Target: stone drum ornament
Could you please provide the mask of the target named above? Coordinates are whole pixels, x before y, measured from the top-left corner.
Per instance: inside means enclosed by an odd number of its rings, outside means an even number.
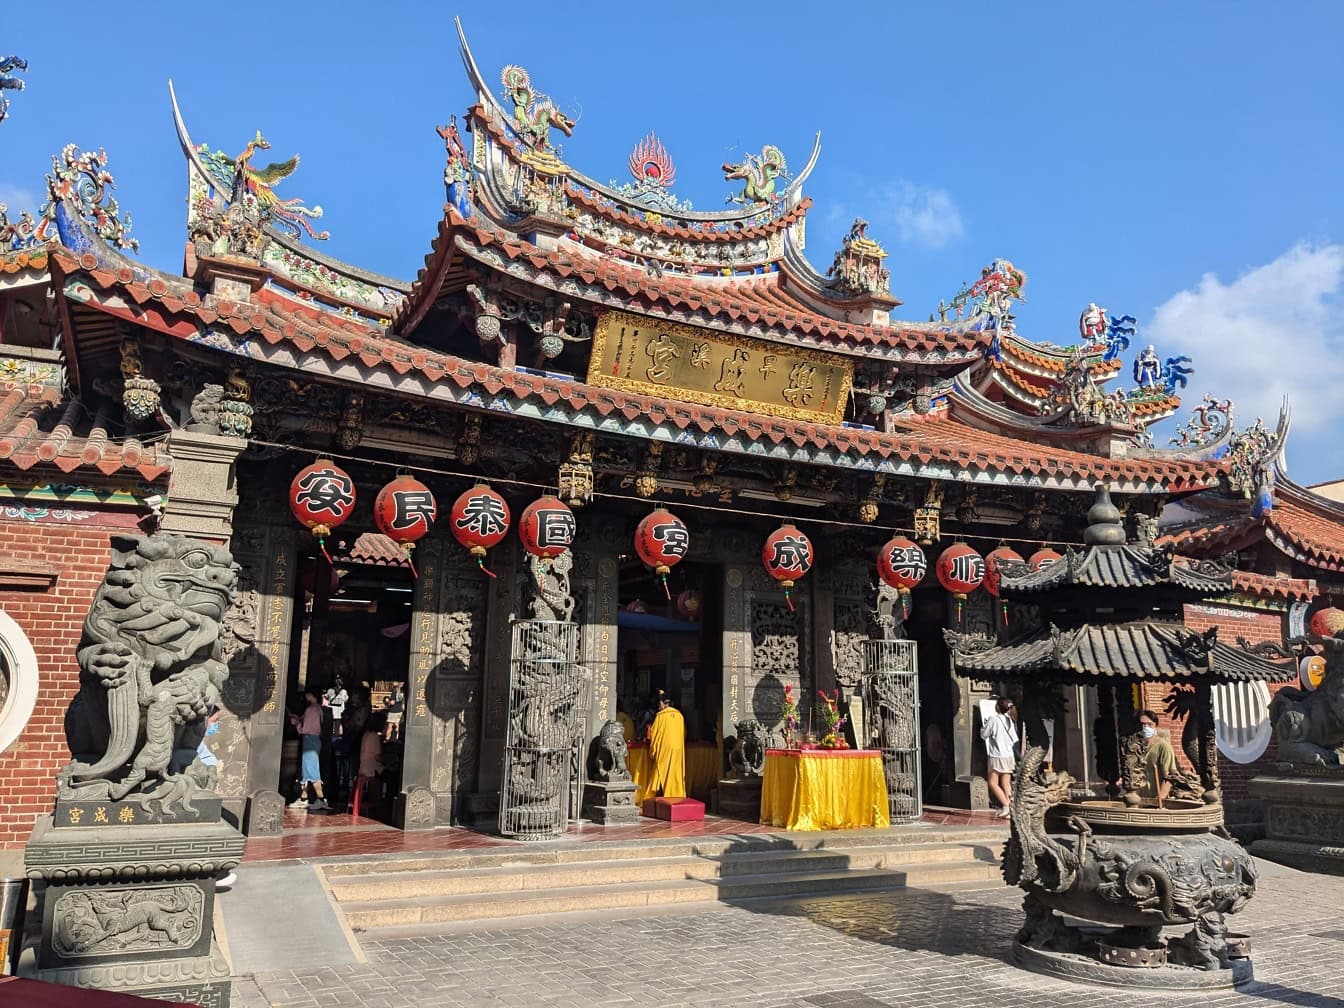
[[[882,546],[877,554],[877,569],[879,580],[888,587],[896,590],[900,601],[903,619],[909,614],[910,591],[921,583],[927,572],[927,559],[922,549],[906,536],[896,536]]]
[[[408,473],[403,472],[381,489],[375,499],[374,510],[375,523],[380,531],[390,539],[402,546],[411,565],[412,573],[416,574],[411,552],[415,543],[427,534],[437,517],[437,503],[430,489]]]
[[[572,510],[555,495],[546,495],[528,505],[521,514],[519,520],[519,536],[525,550],[532,555],[548,561],[556,559],[572,546],[576,536],[577,524]]]
[[[658,508],[645,517],[637,526],[635,538],[635,547],[640,559],[658,575],[664,588],[665,594],[670,601],[671,597],[667,577],[672,566],[684,559],[689,550],[689,531],[682,521],[664,508]]]
[[[762,553],[762,561],[768,573],[779,582],[784,591],[786,602],[790,611],[795,611],[791,596],[791,590],[797,582],[811,570],[813,563],[813,547],[807,536],[790,523],[785,523],[766,538]]]
[[[356,500],[356,489],[353,479],[330,459],[320,458],[297,474],[291,484],[289,498],[291,510],[297,520],[312,532],[324,557],[331,563],[331,559],[325,544],[333,529],[345,522],[353,511]]]
[[[450,525],[454,536],[462,546],[468,548],[483,573],[491,577],[496,577],[483,563],[489,549],[505,539],[510,525],[510,512],[505,499],[487,485],[479,484],[458,497],[452,507]]]

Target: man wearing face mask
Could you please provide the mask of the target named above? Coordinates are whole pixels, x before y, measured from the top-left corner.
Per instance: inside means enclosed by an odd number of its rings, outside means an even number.
[[[1145,746],[1143,765],[1144,779],[1140,793],[1142,797],[1156,798],[1157,808],[1165,808],[1164,804],[1172,789],[1172,779],[1178,775],[1176,759],[1171,743],[1166,737],[1157,735],[1158,716],[1153,712],[1146,709],[1138,712],[1137,716]]]

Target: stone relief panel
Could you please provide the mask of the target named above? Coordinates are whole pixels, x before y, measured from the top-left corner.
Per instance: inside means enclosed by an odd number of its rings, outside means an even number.
[[[837,596],[834,601],[834,620],[831,645],[837,684],[843,689],[852,690],[858,686],[863,672],[863,642],[868,639],[868,615],[862,599]]]
[[[785,685],[792,685],[804,712],[810,708],[814,681],[809,643],[809,601],[804,597],[796,597],[792,612],[782,600],[759,597],[753,594],[747,604],[750,631],[751,667],[749,697],[744,714],[770,727],[777,723]]]
[[[430,788],[434,793],[450,795],[475,790],[480,742],[482,683],[484,662],[486,590],[478,570],[453,553],[445,560],[439,595],[439,659],[426,697],[434,720]],[[449,814],[449,808],[440,808],[441,814]]]
[[[192,949],[200,940],[206,923],[203,918],[205,899],[202,890],[196,885],[183,884],[157,887],[113,890],[102,892],[86,888],[64,892],[57,896],[53,912],[53,948],[65,960],[114,953],[119,955]]]

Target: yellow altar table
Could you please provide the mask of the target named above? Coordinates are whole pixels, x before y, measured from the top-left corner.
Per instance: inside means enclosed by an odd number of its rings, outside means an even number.
[[[888,795],[880,752],[871,750],[795,750],[769,749],[766,754],[761,799],[761,823],[790,830],[807,831],[855,828],[887,828],[890,824]]]
[[[689,742],[685,750],[685,776],[688,795],[707,801],[710,790],[720,777],[720,759],[717,746],[710,742]],[[628,743],[627,765],[636,786],[634,797],[636,807],[641,808],[646,795],[645,786],[652,776],[653,763],[647,742],[633,741]]]

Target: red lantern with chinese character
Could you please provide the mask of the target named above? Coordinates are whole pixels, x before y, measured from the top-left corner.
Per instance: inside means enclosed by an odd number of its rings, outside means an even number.
[[[1309,622],[1309,629],[1312,634],[1323,637],[1333,637],[1344,628],[1344,610],[1333,607],[1320,610],[1313,614]]]
[[[404,548],[413,573],[415,569],[410,555],[415,542],[426,535],[437,516],[437,504],[430,489],[408,473],[402,473],[382,488],[375,499],[374,510],[375,523],[381,532]]]
[[[676,611],[681,618],[690,622],[697,622],[701,606],[701,600],[699,592],[689,589],[681,592],[678,596],[675,603]]]
[[[575,539],[577,528],[576,519],[571,509],[558,498],[552,495],[546,495],[528,505],[519,517],[519,535],[524,548],[528,553],[546,560],[552,560],[560,556],[571,547]]]
[[[312,532],[325,558],[332,561],[324,543],[333,530],[347,520],[355,507],[356,493],[354,481],[348,474],[329,459],[319,458],[316,462],[306,467],[295,476],[291,484],[289,498],[291,510],[298,521]]]
[[[1061,560],[1062,556],[1057,552],[1047,547],[1043,547],[1032,554],[1027,562],[1033,571],[1038,571],[1048,566]]]
[[[451,530],[459,543],[468,548],[483,572],[491,577],[496,576],[484,566],[484,561],[488,549],[496,545],[506,537],[510,523],[510,512],[506,501],[491,488],[482,483],[461,494],[453,504],[450,520]]]
[[[786,601],[790,610],[794,609],[791,597],[791,590],[799,580],[809,572],[813,564],[813,548],[807,536],[790,523],[785,523],[768,536],[763,547],[762,561],[768,573],[777,580],[784,591]]]
[[[667,578],[672,566],[684,559],[689,549],[689,531],[683,522],[664,508],[657,508],[641,521],[636,529],[635,547],[640,559],[660,577],[666,596],[671,599]]]
[[[888,586],[897,589],[902,607],[902,620],[909,615],[910,591],[922,581],[927,572],[927,559],[923,551],[916,543],[904,536],[896,536],[880,547],[877,558],[877,569],[880,580]]]
[[[936,575],[943,588],[952,593],[956,602],[958,623],[960,623],[965,599],[983,582],[985,571],[984,559],[967,544],[959,542],[951,546],[941,554],[936,564]]]

